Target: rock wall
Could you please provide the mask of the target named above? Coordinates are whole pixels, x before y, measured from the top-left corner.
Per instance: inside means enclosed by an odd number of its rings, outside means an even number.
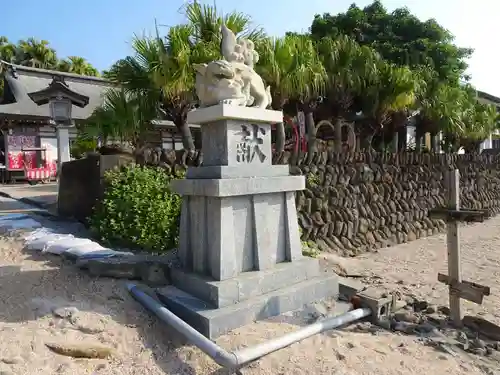
[[[303,231],[302,239],[315,241],[323,251],[334,251],[346,256],[352,256],[381,247],[407,242],[445,230],[445,221],[428,218],[429,209],[446,205],[446,190],[443,180],[443,173],[451,168],[458,168],[461,176],[460,187],[461,208],[487,209],[491,215],[500,212],[500,159],[492,156],[468,155],[439,155],[411,153],[391,154],[368,154],[362,153],[340,154],[323,152],[299,157],[285,156],[281,162],[290,164],[292,174],[306,175],[306,190],[297,193],[296,200],[300,225]]]
[[[443,180],[444,172],[457,167],[460,172],[461,208],[486,209],[492,216],[500,212],[500,157],[489,155],[448,155],[410,152],[395,154],[347,153],[320,152],[312,154],[293,154],[286,152],[280,155],[273,155],[273,163],[278,164],[289,164],[291,174],[306,176],[306,190],[296,193],[296,202],[303,240],[316,242],[321,250],[337,252],[345,256],[352,256],[383,247],[406,242],[441,232],[445,229],[445,221],[428,218],[429,209],[446,206],[447,193]],[[203,156],[197,153],[189,158],[179,152],[174,156],[171,152],[163,166],[168,170],[177,170],[188,165],[200,165]]]
[[[443,180],[444,172],[452,168],[459,168],[461,176],[460,189],[461,208],[486,209],[493,215],[500,212],[500,157],[492,155],[437,155],[422,153],[378,154],[366,153],[341,153],[322,152],[298,155],[286,153],[272,156],[275,164],[289,164],[291,174],[306,176],[306,190],[296,193],[296,199],[299,222],[302,229],[302,240],[316,242],[321,250],[337,252],[345,256],[354,256],[360,253],[438,233],[446,229],[443,220],[430,219],[428,215],[429,209],[446,205],[446,191]],[[91,208],[101,192],[101,181],[104,171],[122,163],[107,156],[100,156],[98,163],[91,157],[86,161],[65,163],[61,177],[60,196],[65,201],[66,215],[76,217],[81,220],[91,212]],[[166,151],[157,154],[149,153],[137,162],[142,164],[157,165],[173,173],[190,166],[200,165],[203,155],[199,152],[188,154],[181,151]],[[82,168],[83,164],[91,164],[93,168]]]

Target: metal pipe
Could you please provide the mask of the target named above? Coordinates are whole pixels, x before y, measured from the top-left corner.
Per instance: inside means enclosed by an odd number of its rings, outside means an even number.
[[[172,327],[187,338],[187,340],[193,344],[210,357],[218,364],[223,367],[233,367],[237,365],[237,359],[235,355],[226,351],[210,340],[179,318],[156,300],[144,292],[134,284],[128,282],[127,287],[129,291],[135,299],[152,312],[161,320]]]
[[[241,367],[264,356],[314,335],[355,321],[371,315],[371,310],[367,308],[359,308],[337,316],[326,319],[285,335],[251,347],[242,349],[238,351],[229,352],[220,347],[214,342],[210,340],[189,325],[170,311],[155,299],[143,291],[134,284],[130,283],[126,286],[135,299],[152,312],[161,320],[172,327],[187,338],[187,340],[196,346],[215,361],[219,365],[227,368],[236,369]]]
[[[344,325],[371,315],[371,310],[366,308],[359,308],[334,317],[327,318],[321,321],[312,324],[293,332],[286,334],[282,336],[257,345],[239,350],[232,353],[236,356],[238,363],[245,364],[256,360],[264,356],[312,336]]]

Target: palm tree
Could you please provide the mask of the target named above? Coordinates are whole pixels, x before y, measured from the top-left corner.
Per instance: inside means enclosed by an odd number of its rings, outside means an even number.
[[[88,76],[99,76],[98,70],[91,65],[85,58],[76,56],[70,56],[66,59],[60,60],[57,67],[57,70],[72,73]]]
[[[319,85],[314,89],[315,93],[320,91],[320,86],[322,83],[319,79],[314,77],[314,72],[321,72],[320,62],[312,49],[310,49],[309,61],[302,59],[303,52],[301,48],[304,44],[303,37],[296,35],[288,35],[282,38],[267,38],[257,45],[260,57],[256,69],[266,83],[271,86],[272,99],[272,108],[276,110],[281,110],[292,100],[298,98],[303,94],[308,94],[306,91],[310,85]],[[285,138],[285,133],[284,122],[276,125],[277,134],[276,143],[276,151],[279,153],[284,150]],[[317,65],[309,65],[310,62]]]
[[[14,62],[14,60],[17,54],[17,48],[15,44],[9,42],[9,41],[6,37],[2,36],[0,36],[0,60],[2,60],[10,63]]]
[[[232,12],[222,16],[218,11],[216,5],[203,5],[196,1],[192,1],[184,6],[184,13],[189,24],[192,28],[192,33],[191,37],[194,43],[205,43],[219,46],[221,42],[221,36],[220,29],[223,24],[242,38],[249,39],[257,43],[266,37],[265,33],[261,27],[251,28],[251,19],[248,15],[238,12]]]
[[[150,102],[148,96],[135,95],[132,93],[128,93],[123,89],[111,89],[106,92],[103,105],[95,111],[89,119],[86,128],[88,136],[100,136],[105,140],[111,138],[118,139],[122,142],[129,141],[134,148],[139,148],[143,146],[147,132],[151,130],[151,123],[157,116],[157,102]]]
[[[435,80],[427,81],[426,89],[419,100],[419,113],[417,117],[417,148],[420,149],[420,137],[427,132],[434,134],[441,132],[445,133],[446,148],[450,151],[455,148],[459,147],[458,142],[453,135],[456,129],[461,126],[462,116],[464,105],[465,93],[461,87],[455,86],[450,86],[444,83],[440,83]]]
[[[462,140],[461,143],[465,150],[471,152],[478,152],[480,144],[495,131],[499,129],[500,123],[500,117],[496,106],[487,104],[475,103],[473,122],[470,122],[473,126],[465,131],[466,135],[465,139]]]
[[[37,68],[46,69],[52,69],[56,67],[57,63],[57,58],[55,50],[49,47],[49,42],[45,40],[38,40],[34,38],[29,38],[26,40],[21,40],[18,45],[19,51],[19,56],[16,57],[17,62],[21,65]]]
[[[355,101],[358,96],[363,95],[364,88],[366,83],[373,81],[376,76],[376,65],[381,60],[379,55],[372,49],[365,46],[361,46],[354,40],[346,36],[341,36],[336,39],[326,38],[319,42],[318,47],[321,59],[326,71],[327,76],[326,91],[324,103],[335,119],[335,148],[338,153],[342,148],[342,121],[346,119],[350,120],[355,118],[358,110],[355,106]]]
[[[263,38],[257,45],[260,56],[256,69],[266,83],[270,85],[273,98],[273,109],[282,110],[286,104],[292,104],[304,112],[306,129],[309,149],[314,150],[316,138],[316,132],[313,114],[318,98],[324,91],[326,76],[326,72],[322,64],[313,41],[308,36],[293,34],[277,39]],[[279,153],[284,150],[284,124],[277,124],[277,142],[276,149]]]
[[[165,39],[161,38],[157,27],[155,37],[135,37],[132,44],[134,55],[119,61],[106,74],[109,78],[118,83],[129,93],[138,96],[148,97],[148,102],[157,101],[159,105],[159,112],[162,118],[172,121],[181,133],[185,150],[194,150],[194,144],[190,129],[187,123],[187,114],[196,104],[194,89],[195,79],[193,64],[210,61],[220,57],[220,26],[223,22],[237,34],[247,32],[248,18],[238,13],[232,13],[224,17],[217,15],[216,7],[202,6],[195,2],[185,6],[185,12],[188,22],[183,25],[171,27]],[[250,36],[260,34],[249,32]]]
[[[454,110],[455,114],[452,118],[449,113],[441,113],[442,118],[443,116],[451,117],[451,120],[445,120],[441,122],[445,140],[445,147],[451,152],[457,152],[462,146],[466,152],[479,152],[479,146],[498,126],[499,117],[496,106],[484,104],[477,102],[477,92],[471,85],[466,85],[461,87],[454,87],[448,90],[450,94],[449,102],[448,106],[442,106],[441,110],[445,109],[449,111],[451,106]]]
[[[314,118],[314,112],[321,97],[325,91],[327,73],[322,63],[315,44],[307,35],[297,35],[296,50],[299,52],[295,54],[294,64],[294,68],[297,72],[296,75],[307,84],[298,86],[300,89],[296,96],[291,99],[297,102],[298,106],[305,116],[305,126],[307,134],[308,144],[308,151],[313,152],[316,148],[316,130]]]
[[[460,146],[464,148],[465,152],[471,153],[479,151],[479,146],[494,130],[498,128],[498,115],[496,106],[475,102],[470,105],[466,106],[465,110],[462,115],[462,124],[456,131]]]
[[[166,120],[172,120],[182,134],[183,145],[186,150],[194,150],[194,143],[186,119],[187,114],[194,102],[194,82],[195,78],[192,66],[197,61],[192,58],[201,54],[201,49],[195,51],[195,47],[190,40],[191,27],[187,25],[171,27],[165,43],[160,36],[149,38],[134,38],[132,45],[135,55],[119,61],[109,72],[109,77],[121,85],[130,95],[148,97],[150,101],[156,101],[160,104],[161,113]]]
[[[15,44],[10,43],[8,39],[4,36],[0,36],[0,60],[10,63],[13,62],[17,54],[17,48]],[[3,75],[4,66],[0,61],[0,102],[2,101],[4,84],[3,79]]]
[[[362,111],[367,120],[362,130],[365,134],[365,148],[371,148],[373,136],[383,130],[384,126],[388,124],[392,114],[402,111],[406,111],[416,108],[418,93],[420,92],[422,83],[414,72],[407,67],[400,67],[382,60],[377,63],[374,72],[365,84],[362,102]]]

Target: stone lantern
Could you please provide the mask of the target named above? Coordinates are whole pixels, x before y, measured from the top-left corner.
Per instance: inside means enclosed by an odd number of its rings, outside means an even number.
[[[70,161],[69,129],[75,125],[72,119],[72,107],[77,106],[81,108],[85,107],[89,102],[89,97],[72,91],[62,76],[54,76],[52,81],[45,89],[27,94],[38,106],[49,104],[50,112],[51,125],[55,126],[56,130],[58,161],[58,170],[60,174],[62,163]]]

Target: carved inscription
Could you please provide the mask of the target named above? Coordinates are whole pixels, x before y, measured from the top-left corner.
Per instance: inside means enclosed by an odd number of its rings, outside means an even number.
[[[251,124],[249,125],[241,125],[241,131],[237,134],[241,136],[240,140],[236,146],[236,158],[237,162],[250,163],[257,157],[262,164],[267,157],[262,150],[261,146],[264,142],[263,136],[267,135],[266,134],[266,130],[256,124]]]

